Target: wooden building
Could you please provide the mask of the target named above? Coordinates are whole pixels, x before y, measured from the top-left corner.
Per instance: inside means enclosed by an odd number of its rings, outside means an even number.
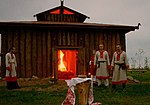
[[[16,48],[16,55],[17,59],[18,67],[17,71],[18,77],[33,77],[31,76],[46,77],[53,76],[57,79],[63,72],[59,72],[58,67],[60,58],[59,55],[61,49],[64,55],[64,62],[66,59],[67,65],[67,70],[70,69],[70,75],[75,75],[83,74],[87,75],[89,71],[89,60],[92,53],[92,50],[97,49],[100,43],[104,43],[105,48],[109,53],[110,58],[112,58],[112,55],[115,50],[115,46],[119,43],[123,45],[123,49],[126,50],[126,41],[125,34],[136,29],[139,29],[139,25],[135,26],[116,25],[108,24],[84,23],[85,19],[89,18],[89,17],[80,13],[69,8],[64,6],[62,1],[61,6],[33,15],[37,18],[37,21],[29,21],[7,22],[0,22],[0,31],[2,42],[2,54],[6,54],[9,48],[13,46]],[[4,67],[5,64],[5,58],[6,57],[2,56],[2,66]],[[4,77],[5,72],[4,68],[2,74]],[[73,74],[71,73],[73,70]]]

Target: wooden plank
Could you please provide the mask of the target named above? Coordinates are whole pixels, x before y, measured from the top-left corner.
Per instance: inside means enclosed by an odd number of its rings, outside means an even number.
[[[13,45],[13,34],[12,30],[8,30],[7,39],[8,51]]]
[[[74,36],[72,32],[70,35],[70,38],[71,46],[74,46]]]
[[[54,81],[57,82],[58,78],[58,62],[57,53],[57,49],[56,48],[52,48],[52,63],[53,61],[52,67],[53,71],[54,75],[53,73],[54,77]]]
[[[67,31],[67,46],[70,46],[71,41],[70,36],[71,36],[69,31]]]
[[[62,43],[63,41],[62,45],[65,46],[66,44],[66,38],[67,40],[66,35],[64,30],[62,33]]]
[[[59,37],[57,39],[58,43],[57,41],[58,45],[57,43],[58,46],[62,45],[62,32],[59,31],[58,34],[59,35],[55,37]]]
[[[99,44],[103,44],[103,32],[101,30],[99,33]]]
[[[38,60],[37,55],[37,41],[39,40],[36,40],[37,36],[35,35],[37,34],[35,29],[34,31],[33,29],[32,35],[31,39],[32,37],[31,46],[31,50],[32,48],[31,53],[32,57],[31,61],[32,75],[37,76],[37,58]]]
[[[95,50],[94,45],[94,34],[90,32],[89,31],[90,42],[89,42],[90,44],[89,48],[90,46],[90,50],[91,52],[94,48]]]
[[[126,51],[126,38],[124,33],[120,32],[120,41],[122,46],[122,50]]]
[[[8,43],[7,42],[8,38],[6,37],[8,37],[7,32],[8,31],[5,30],[1,31],[0,35],[1,33],[1,53],[3,54],[2,59],[2,63],[4,60],[4,65],[5,63],[5,55],[8,51]]]
[[[25,31],[22,29],[20,32],[20,42],[19,40],[20,46],[20,59],[21,63],[20,61],[21,66],[20,69],[21,67],[21,72],[20,76],[23,78],[26,77],[25,66]]]
[[[89,65],[90,57],[89,48],[86,48],[85,46],[85,65],[84,69],[86,73],[87,76],[90,71],[90,67]]]
[[[84,70],[83,74],[86,75],[87,74],[86,69],[86,65],[85,56],[86,58],[85,52],[85,48],[83,48],[83,64],[84,62],[83,67],[83,72]]]
[[[37,62],[37,75],[38,77],[42,77],[42,47],[41,42],[42,36],[41,38],[42,34],[41,36],[41,31],[37,31],[37,59],[38,57]]]
[[[55,42],[57,42],[57,37],[55,36],[59,36],[54,32],[50,32],[52,33],[52,46],[55,47],[57,46],[55,45],[59,45]]]
[[[112,34],[112,53],[114,53],[116,49],[116,33],[114,31]]]
[[[85,39],[84,37],[85,41],[85,52],[86,60],[85,58],[86,68],[86,74],[89,75],[87,73],[90,71],[89,66],[90,57],[91,53],[90,55],[89,45],[90,39],[89,40],[89,35],[86,31],[84,34],[85,34]]]
[[[0,35],[1,33],[1,53],[5,55],[7,53],[8,49],[8,43],[7,45],[8,40],[7,42],[8,38],[7,39],[8,36],[6,30],[2,31],[1,31]],[[4,58],[5,58],[5,57],[4,56]]]
[[[68,17],[67,15],[64,15],[64,21],[67,21]]]
[[[47,59],[47,53],[46,55],[47,51],[46,52],[47,45],[46,32],[44,32],[46,31],[42,32],[42,43],[41,41],[42,45],[42,53],[43,51],[42,56],[42,61],[43,67],[42,65],[43,69],[42,67],[43,74],[42,72],[43,76],[41,77],[46,77],[47,73],[46,70],[47,72],[47,65],[46,61],[47,63],[46,57]]]
[[[47,35],[47,76],[51,76],[50,75],[52,76],[53,72],[52,74],[52,62],[53,64],[52,59],[52,54],[51,41],[51,32],[48,32]]]
[[[112,58],[112,52],[113,54],[111,47],[112,49],[111,45],[112,47],[112,37],[111,39],[112,35],[111,37],[111,32],[109,32],[107,33],[108,37],[108,53],[110,58]]]
[[[75,31],[74,34],[74,46],[78,46],[78,35]]]
[[[94,40],[94,44],[95,48],[92,50],[96,49],[94,50],[98,50],[99,42],[99,33],[97,32],[93,33],[95,34]],[[92,51],[90,51],[90,55],[92,55]],[[92,41],[91,39],[90,41]]]
[[[84,41],[83,43],[84,39],[83,41],[84,34],[80,31],[78,31],[78,36],[79,46],[83,46],[83,45]],[[74,39],[74,38],[73,37],[73,39]]]
[[[85,43],[86,44],[84,44],[87,49],[89,46],[89,42],[92,40],[89,39],[89,35],[86,31],[84,34],[86,35],[84,35]]]
[[[41,50],[40,54],[41,56],[40,60],[41,59],[40,61],[41,69],[40,71],[41,73],[40,77],[43,77],[43,51],[44,53],[43,48],[43,30],[39,30],[42,31],[40,33],[40,37],[41,37],[40,41],[41,45],[40,43]]]
[[[85,48],[80,48],[78,51],[78,55],[77,68],[77,72],[78,74],[76,75],[86,75],[86,69],[85,65],[86,67],[85,62]]]
[[[14,30],[14,35],[12,36],[14,36],[13,40],[14,44],[14,46],[16,49],[16,54],[15,54],[17,62],[17,71],[16,69],[17,73],[17,76],[20,77],[21,75],[21,70],[20,57],[20,48],[19,39],[20,41],[19,36],[19,30]]]
[[[31,31],[27,30],[26,32],[25,45],[26,46],[25,49],[25,60],[26,64],[25,62],[26,66],[25,64],[26,68],[25,66],[26,70],[26,77],[32,77],[31,63]]]
[[[1,52],[3,55],[1,57],[1,68],[2,72],[1,70],[1,76],[4,77],[5,77],[5,71],[6,73],[5,68],[5,54],[6,54],[8,49],[7,46],[7,34],[6,30],[2,30],[4,31],[1,31],[0,35],[1,33]]]
[[[120,39],[120,35],[118,31],[116,34],[116,44],[121,44]]]
[[[104,33],[104,49],[108,51],[108,37],[105,31]]]

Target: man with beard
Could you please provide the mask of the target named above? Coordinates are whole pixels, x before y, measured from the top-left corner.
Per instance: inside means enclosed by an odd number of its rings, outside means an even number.
[[[115,91],[117,83],[118,84],[122,84],[123,90],[124,91],[127,80],[127,76],[126,73],[127,75],[127,70],[125,70],[129,68],[129,66],[126,53],[124,53],[126,52],[121,50],[121,46],[119,43],[116,47],[116,52],[114,52],[111,65],[113,71],[112,84],[113,91]]]

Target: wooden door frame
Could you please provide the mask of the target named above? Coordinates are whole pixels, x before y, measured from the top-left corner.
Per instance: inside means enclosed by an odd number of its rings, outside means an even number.
[[[54,81],[57,82],[58,78],[58,65],[57,67],[58,63],[58,58],[57,54],[58,50],[77,50],[79,54],[80,49],[81,50],[84,50],[84,51],[83,54],[84,52],[83,57],[83,67],[80,67],[81,68],[83,68],[83,72],[85,72],[81,75],[86,75],[86,71],[84,71],[86,68],[85,51],[85,49],[84,47],[74,47],[70,46],[68,47],[64,46],[66,47],[62,46],[64,47],[60,46],[56,46],[58,47],[52,48],[52,64],[53,62],[52,66],[53,64],[52,68],[52,72],[54,76]],[[76,71],[76,76],[80,74],[79,69],[79,64],[81,62],[78,61],[79,59],[78,60],[79,56],[83,56],[81,55],[77,55]]]

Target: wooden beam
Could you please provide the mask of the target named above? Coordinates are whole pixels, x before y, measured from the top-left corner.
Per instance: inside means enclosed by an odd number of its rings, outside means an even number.
[[[21,68],[21,77],[25,78],[26,77],[25,64],[25,32],[22,28],[22,30],[20,30],[20,42],[19,40],[20,46],[20,62],[21,66],[20,64]]]

